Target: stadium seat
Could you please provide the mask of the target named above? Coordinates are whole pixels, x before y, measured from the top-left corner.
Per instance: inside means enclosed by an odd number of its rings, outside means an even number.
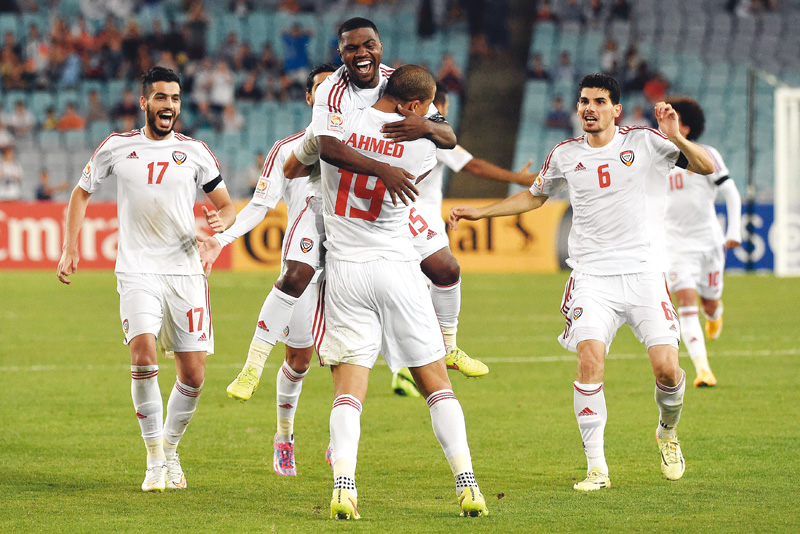
[[[61,140],[60,133],[55,130],[44,130],[39,133],[38,138],[38,142],[42,150],[46,152],[61,149]]]
[[[5,34],[9,32],[13,34],[16,41],[28,29],[20,30],[20,19],[16,14],[4,13],[0,15],[0,37],[4,38]]]
[[[64,146],[68,149],[72,150],[81,149],[85,149],[87,144],[86,139],[86,133],[82,130],[70,130],[62,133],[62,138]]]

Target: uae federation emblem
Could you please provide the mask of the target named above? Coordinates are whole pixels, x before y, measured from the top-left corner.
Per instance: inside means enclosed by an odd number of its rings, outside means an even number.
[[[312,240],[308,238],[303,238],[300,243],[301,252],[306,253],[313,249],[313,240]]]
[[[180,151],[173,151],[172,156],[173,160],[179,165],[180,165],[185,162],[187,158],[186,154]]]
[[[627,166],[630,167],[632,164],[634,160],[634,154],[632,150],[628,150],[620,153],[620,158],[623,163]]]
[[[582,316],[582,311],[583,311],[581,307],[576,307],[573,312],[573,320],[577,320],[578,318]]]

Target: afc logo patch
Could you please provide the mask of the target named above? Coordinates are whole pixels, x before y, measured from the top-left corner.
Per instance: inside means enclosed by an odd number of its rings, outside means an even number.
[[[620,159],[626,166],[630,167],[635,159],[635,156],[632,150],[628,150],[620,153]]]
[[[302,253],[306,253],[312,250],[313,246],[313,240],[312,240],[308,238],[303,238],[300,242],[300,246]]]
[[[187,158],[186,154],[180,151],[173,151],[172,156],[173,160],[179,165],[183,164],[186,160]]]
[[[579,319],[582,315],[583,311],[581,307],[576,307],[573,312],[573,320],[575,320]]]
[[[254,196],[262,199],[266,198],[270,183],[265,177],[261,177],[258,182],[254,192]]]
[[[82,174],[82,181],[87,182],[89,181],[89,179],[92,167],[91,166],[91,162],[89,162],[85,167]]]
[[[128,319],[125,319],[123,322],[123,329],[126,335],[129,331],[129,323]]]
[[[544,179],[540,176],[542,175],[537,175],[533,183],[533,188],[536,192],[541,193],[542,193],[544,185]]]
[[[342,115],[335,113],[328,113],[327,130],[339,133],[344,133],[344,120]]]

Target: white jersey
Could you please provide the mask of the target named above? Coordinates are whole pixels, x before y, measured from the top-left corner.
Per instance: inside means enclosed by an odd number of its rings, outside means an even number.
[[[196,241],[195,217],[193,211],[198,188],[208,192],[225,185],[220,176],[219,164],[207,144],[175,132],[165,140],[150,140],[141,129],[125,133],[115,133],[106,138],[97,149],[83,171],[80,186],[89,193],[94,193],[107,177],[114,175],[118,181],[117,195],[119,230],[119,241],[115,272],[187,275],[203,273]]]
[[[568,265],[577,271],[598,275],[612,275],[645,272],[664,272],[666,268],[666,257],[664,242],[664,221],[667,183],[665,178],[675,165],[681,151],[660,131],[647,127],[617,128],[610,143],[600,148],[593,148],[587,143],[586,135],[564,141],[556,146],[545,160],[539,176],[531,187],[532,194],[539,196],[551,196],[567,187],[573,211],[572,226],[569,237],[569,254]]]
[[[715,172],[709,175],[698,175],[684,169],[676,168],[670,173],[668,179],[669,189],[667,197],[667,214],[665,222],[667,249],[671,255],[679,255],[686,252],[702,252],[723,246],[724,239],[721,227],[717,219],[715,207],[718,185],[728,179],[729,171],[717,150],[710,146],[702,145],[708,152],[715,164]]]
[[[371,261],[379,258],[401,261],[419,261],[419,255],[414,249],[408,228],[410,207],[400,203],[397,207],[393,205],[384,185],[376,177],[354,174],[321,161],[322,173],[323,209],[327,241],[325,245],[329,259],[359,262]],[[383,124],[403,119],[399,114],[382,112],[371,107],[342,115],[342,131],[345,142],[361,154],[381,162],[402,168],[416,176],[423,174],[434,167],[436,162],[436,148],[432,142],[424,138],[409,142],[395,143],[382,138],[381,128]]]
[[[420,183],[416,184],[419,194],[415,203],[415,207],[429,218],[436,216],[441,216],[442,196],[444,167],[446,166],[454,172],[459,172],[474,156],[458,144],[452,149],[438,149],[436,155],[437,163],[433,170]]]

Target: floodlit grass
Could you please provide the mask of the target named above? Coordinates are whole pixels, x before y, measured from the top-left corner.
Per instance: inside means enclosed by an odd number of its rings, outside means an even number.
[[[306,379],[295,426],[299,477],[285,479],[272,474],[271,457],[275,422],[274,379],[283,351],[278,347],[271,356],[258,393],[245,405],[226,398],[225,388],[243,364],[257,313],[276,274],[213,273],[211,280],[217,354],[209,358],[206,384],[197,413],[179,449],[190,489],[162,494],[141,493],[145,453],[130,398],[129,358],[122,341],[113,273],[78,272],[69,288],[58,283],[53,272],[2,272],[0,282],[0,532],[60,531],[65,532],[155,531],[244,532],[502,532],[631,531],[798,532],[800,496],[795,481],[800,433],[794,419],[800,402],[798,332],[800,281],[753,276],[726,277],[724,333],[719,341],[708,344],[711,364],[720,383],[715,389],[688,389],[679,433],[688,467],[683,480],[671,483],[662,477],[653,433],[657,422],[653,379],[644,350],[624,326],[613,345],[606,369],[606,393],[609,415],[605,442],[613,488],[591,494],[577,494],[571,485],[585,475],[585,462],[572,406],[575,359],[554,340],[564,325],[558,310],[566,275],[464,275],[459,346],[491,366],[489,377],[470,381],[451,371],[454,388],[464,408],[476,474],[492,514],[487,518],[459,519],[451,473],[432,432],[428,411],[423,400],[399,398],[390,392],[388,368],[376,365],[363,416],[358,471],[360,522],[348,524],[328,520],[331,485],[330,468],[324,463],[332,389],[328,370],[313,367]],[[172,385],[172,362],[161,362],[160,385],[166,397]],[[683,350],[682,364],[691,380],[695,371]]]

